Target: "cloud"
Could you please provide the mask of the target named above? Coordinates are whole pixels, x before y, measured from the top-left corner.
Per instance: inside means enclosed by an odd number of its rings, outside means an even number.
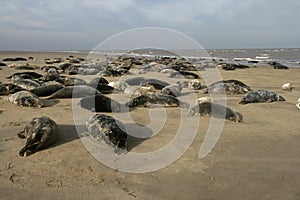
[[[107,0],[71,0],[67,1],[49,0],[38,1],[32,0],[25,1],[19,0],[11,0],[1,2],[0,13],[0,49],[10,49],[9,41],[18,41],[21,48],[33,49],[48,48],[40,45],[45,40],[53,40],[51,46],[62,49],[74,48],[74,44],[79,40],[86,41],[86,45],[81,41],[76,48],[90,48],[111,35],[128,29],[146,26],[156,26],[174,29],[190,35],[200,42],[204,42],[207,47],[216,47],[220,44],[225,47],[244,46],[244,47],[263,44],[267,45],[300,45],[295,34],[300,32],[299,19],[300,2],[296,0],[267,0],[263,1],[257,0],[216,0],[212,1],[202,0],[168,0],[164,1],[154,0],[150,1],[128,0],[117,0],[113,1]],[[36,36],[36,43],[30,43],[25,39],[32,36]],[[277,41],[280,36],[285,38],[285,43]],[[62,39],[66,43],[60,43],[59,34]],[[13,48],[18,48],[17,43]],[[65,36],[69,34],[69,39]],[[226,38],[225,42],[221,38]]]

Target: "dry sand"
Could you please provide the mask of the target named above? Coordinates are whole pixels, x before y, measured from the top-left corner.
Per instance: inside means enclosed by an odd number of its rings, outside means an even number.
[[[286,98],[286,102],[281,102],[239,105],[238,101],[242,95],[228,96],[228,105],[243,114],[245,123],[226,122],[220,138],[211,153],[203,159],[198,159],[198,153],[204,138],[210,118],[201,117],[198,134],[190,147],[182,157],[169,166],[158,171],[140,174],[126,173],[111,169],[97,161],[86,149],[79,138],[74,126],[71,100],[66,99],[48,107],[36,109],[16,106],[6,101],[6,97],[0,97],[0,199],[168,199],[279,199],[300,199],[300,126],[297,121],[300,117],[300,110],[296,108],[295,103],[300,96],[300,69],[276,70],[269,67],[260,67],[241,70],[229,71],[220,70],[223,79],[237,79],[256,89],[268,89],[279,93]],[[46,114],[58,123],[61,136],[61,141],[45,150],[36,153],[28,157],[19,157],[18,152],[25,143],[15,135],[34,117],[38,117]],[[132,151],[140,152],[154,150],[166,144],[173,138],[178,126],[178,111],[174,108],[169,108],[167,114],[173,120],[168,120],[163,130],[157,135],[133,147]],[[42,65],[44,57],[65,57],[71,53],[1,52],[0,58],[19,56],[32,56],[39,59],[34,64]],[[148,109],[139,109],[132,112],[133,117],[137,123],[148,124]],[[15,72],[13,68],[1,67],[0,74],[0,81],[5,82],[5,77]],[[293,82],[295,89],[291,92],[281,90],[281,85],[288,81]],[[81,57],[85,56],[73,54]]]

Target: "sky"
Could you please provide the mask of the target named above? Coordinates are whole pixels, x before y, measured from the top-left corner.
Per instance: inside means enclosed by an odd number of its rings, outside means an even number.
[[[157,27],[174,30],[190,37],[207,49],[248,48],[300,48],[300,0],[187,0],[70,0],[66,1],[60,0],[0,0],[0,50],[90,50],[106,39],[121,32],[144,27]],[[147,33],[143,33],[144,38],[148,38]],[[175,44],[176,38],[173,38]]]

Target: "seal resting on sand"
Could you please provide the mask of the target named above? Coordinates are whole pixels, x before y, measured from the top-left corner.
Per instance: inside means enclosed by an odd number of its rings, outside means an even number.
[[[22,156],[28,156],[36,152],[41,149],[45,148],[59,140],[59,135],[57,125],[53,120],[48,117],[44,116],[41,117],[32,119],[30,123],[26,125],[23,131],[17,134],[19,138],[24,139],[26,139],[26,145],[19,151],[19,155]]]
[[[120,112],[121,110],[121,104],[114,100],[110,98],[100,94],[96,94],[98,95],[86,97],[81,99],[80,102],[80,106],[85,109],[94,111],[99,112]]]
[[[105,143],[115,147],[114,152],[117,154],[126,153],[127,151],[127,133],[123,130],[125,130],[125,127],[122,122],[113,118],[113,117],[102,114],[97,114],[93,116],[86,122],[86,124],[87,130],[89,135],[96,139],[101,140],[103,140]]]
[[[43,107],[43,104],[39,98],[39,97],[32,93],[28,91],[20,91],[13,94],[8,97],[8,101],[15,104],[20,106],[35,107]]]
[[[255,90],[253,91],[252,91],[243,96],[239,103],[240,104],[255,103],[268,102],[281,101],[285,101],[285,99],[280,95],[276,93],[265,90]]]
[[[231,121],[238,122],[243,122],[243,118],[241,114],[232,110],[231,108],[223,106],[223,105],[211,102],[204,102],[197,105],[190,109],[187,115],[190,116],[192,116],[196,114],[200,114],[202,116],[210,116],[216,118],[223,118]]]
[[[68,86],[61,89],[60,89],[48,97],[48,99],[59,98],[79,98],[94,95],[99,94],[99,91],[96,89],[86,85],[78,85],[76,86]]]
[[[235,80],[231,79],[233,80],[228,80],[218,81],[208,86],[206,91],[203,93],[208,93],[221,94],[225,92],[227,94],[244,94],[252,90],[251,89],[251,88],[242,82],[237,80]]]

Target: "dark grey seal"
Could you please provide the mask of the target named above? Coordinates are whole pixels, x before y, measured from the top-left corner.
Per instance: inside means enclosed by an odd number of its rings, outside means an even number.
[[[99,94],[99,91],[94,88],[90,87],[91,86],[82,85],[79,85],[75,86],[68,86],[61,89],[57,91],[48,97],[48,99],[59,98],[79,98]]]
[[[28,91],[20,91],[18,92],[17,92],[8,97],[8,101],[15,104],[20,106],[33,107],[43,107],[43,103],[41,101],[39,97],[32,93]]]
[[[243,122],[243,118],[241,114],[237,112],[235,112],[231,109],[222,105],[216,103],[210,102],[204,102],[197,105],[190,109],[187,115],[190,116],[192,116],[196,114],[200,114],[202,116],[210,116],[216,118],[225,118],[225,119],[237,122]]]
[[[38,87],[31,90],[29,91],[36,95],[40,97],[50,96],[51,95],[57,91],[63,88],[64,86],[62,84],[55,82],[49,82],[44,85]]]
[[[280,95],[274,92],[269,91],[265,90],[254,90],[250,92],[243,96],[239,103],[240,104],[256,103],[267,102],[281,101],[285,101],[285,99]]]
[[[83,108],[97,112],[120,112],[121,110],[121,104],[114,100],[110,98],[100,94],[98,94],[98,95],[86,97],[81,99],[80,102],[80,106]]]
[[[111,145],[115,147],[114,152],[117,154],[126,153],[127,151],[127,133],[123,130],[125,130],[125,127],[123,123],[118,120],[117,120],[112,117],[102,114],[97,114],[93,116],[86,122],[87,131],[88,130],[89,135],[98,140],[102,140],[107,144]]]
[[[175,97],[180,96],[182,89],[181,85],[179,84],[181,83],[174,83],[176,84],[172,84],[164,87],[161,91],[162,94],[174,96]]]
[[[220,93],[220,94],[225,92],[227,94],[244,94],[252,90],[251,89],[251,88],[242,82],[237,80],[224,80],[222,81],[218,81],[208,86],[206,91],[203,93],[212,93],[216,94]]]
[[[126,106],[131,107],[150,107],[156,105],[158,105],[168,107],[188,107],[188,104],[180,101],[180,100],[175,97],[170,95],[160,94],[154,94],[150,95],[142,95],[130,100],[130,101],[125,104]]]
[[[134,85],[138,86],[139,85],[144,81],[145,81],[145,78],[143,77],[136,77],[128,79],[127,79],[124,81],[130,85]]]
[[[26,139],[26,145],[19,151],[19,155],[22,156],[28,156],[38,151],[39,150],[43,149],[56,142],[59,140],[59,135],[57,125],[53,120],[48,117],[44,116],[43,117],[35,118],[28,124],[25,127],[23,131],[17,134],[19,138],[24,139]]]

